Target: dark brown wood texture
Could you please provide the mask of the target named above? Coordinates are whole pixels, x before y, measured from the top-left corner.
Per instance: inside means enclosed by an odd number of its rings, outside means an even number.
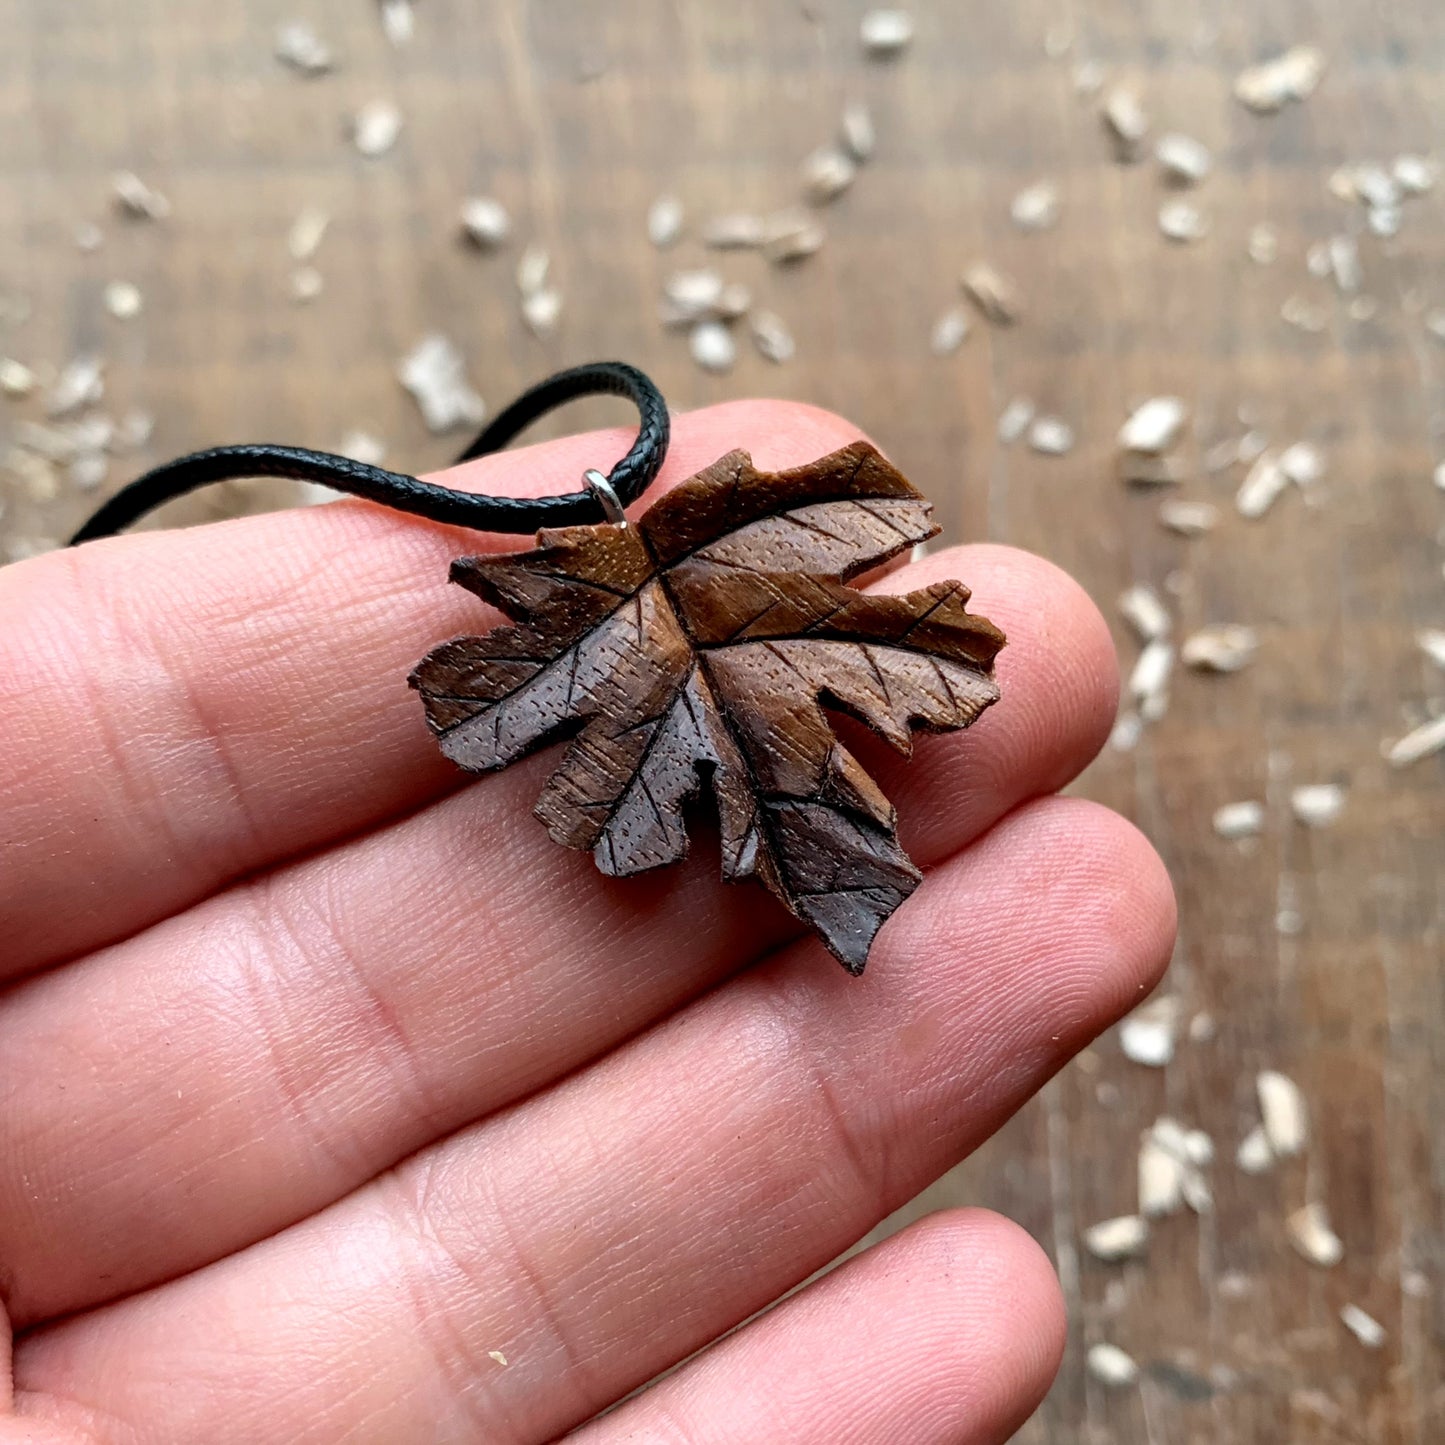
[[[156,458],[208,443],[268,439],[327,446],[356,424],[378,432],[401,464],[438,466],[454,445],[426,438],[391,373],[395,359],[433,326],[455,335],[494,407],[555,366],[611,353],[642,363],[679,407],[757,392],[805,399],[850,414],[936,504],[946,539],[986,537],[1037,549],[1080,575],[1108,613],[1125,585],[1143,579],[1171,600],[1177,628],[1234,620],[1261,628],[1260,660],[1236,677],[1179,677],[1168,716],[1131,753],[1107,752],[1081,786],[1135,818],[1165,854],[1181,897],[1182,939],[1169,984],[1188,1015],[1213,1015],[1213,1039],[1183,1042],[1167,1070],[1131,1065],[1108,1037],[915,1208],[968,1201],[1019,1218],[1059,1261],[1073,1320],[1061,1381],[1021,1438],[1030,1444],[1431,1441],[1445,1412],[1445,987],[1441,971],[1445,774],[1438,760],[1393,773],[1377,753],[1443,690],[1411,634],[1445,622],[1434,466],[1445,452],[1445,360],[1421,313],[1445,302],[1445,194],[1414,201],[1396,241],[1363,243],[1364,290],[1379,310],[1360,321],[1303,269],[1306,246],[1360,221],[1327,193],[1333,166],[1440,144],[1445,93],[1445,11],[1433,0],[913,0],[919,39],[896,63],[867,65],[858,54],[856,1],[419,0],[416,41],[393,52],[360,0],[0,2],[0,295],[28,299],[30,320],[0,323],[4,351],[41,364],[98,347],[109,360],[109,403],[157,411]],[[732,376],[701,375],[653,319],[661,278],[703,254],[691,244],[660,257],[642,239],[642,215],[657,192],[675,188],[695,217],[792,200],[802,156],[832,135],[845,99],[867,99],[880,129],[877,158],[825,217],[830,238],[818,256],[780,273],[747,256],[725,261],[794,327],[799,358],[783,368],[746,355]],[[1219,531],[1189,544],[1157,527],[1156,500],[1115,480],[1114,435],[1131,401],[1167,391],[1190,401],[1198,445],[1235,433],[1243,405],[1278,443],[1307,435],[1329,450],[1329,471],[1313,509],[1291,494],[1258,525],[1228,513],[1237,474],[1188,486],[1226,508]],[[1217,170],[1199,194],[1212,234],[1197,246],[1167,246],[1154,228],[1161,191],[1151,165],[1121,168],[1069,74],[1081,56],[1134,83],[1155,119],[1212,145]],[[1132,1209],[1138,1132],[1167,1112],[1215,1137],[1214,1213],[1160,1223],[1143,1262],[1103,1266],[1079,1247],[1085,1225]],[[520,234],[548,244],[567,305],[557,337],[540,343],[517,319],[512,274],[518,247],[484,258],[454,243],[459,198],[488,189],[512,206]],[[1233,1149],[1257,1116],[1252,1079],[1265,1066],[1298,1079],[1313,1114],[1308,1156],[1253,1179],[1233,1168]],[[955,358],[931,357],[926,338],[964,266],[985,256],[1016,276],[1028,314],[1006,332],[980,326]],[[1249,115],[1229,95],[1238,68],[1298,40],[1320,45],[1331,66],[1316,96],[1271,118]],[[1060,460],[997,444],[994,418],[1020,392],[1077,426],[1079,447]],[[288,301],[287,227],[307,202],[334,215],[319,261],[328,289],[307,309]],[[15,551],[67,532],[93,499],[36,502],[6,476],[0,540]],[[274,26],[304,12],[339,50],[336,75],[302,82],[271,60]],[[1290,1252],[1282,1219],[1307,1196],[1326,1202],[1346,1257],[1325,1273]],[[398,101],[407,125],[392,156],[366,163],[342,141],[346,115],[377,96]],[[165,227],[111,221],[106,183],[116,167],[136,168],[174,200]],[[1348,781],[1347,809],[1334,828],[1306,833],[1287,819],[1291,783]],[[1063,216],[1053,232],[1022,237],[1007,219],[1011,196],[1045,175],[1060,183]],[[1109,1393],[1085,1374],[1084,1346],[1112,1339],[1144,1363],[1141,1388]],[[1251,795],[1268,801],[1267,832],[1249,852],[1211,834],[1213,808]],[[115,276],[143,286],[146,312],[124,325],[103,315],[100,289]],[[1354,1300],[1390,1332],[1380,1352],[1358,1346],[1336,1315]],[[1244,259],[1250,226],[1277,225],[1282,255],[1268,268]],[[1320,335],[1284,325],[1279,308],[1293,294],[1325,307]],[[212,516],[269,495],[237,487],[177,507]],[[105,249],[79,255],[71,229],[87,216],[105,221]],[[1047,58],[1044,38],[1061,23],[1076,36],[1068,58]],[[597,404],[557,423],[626,418],[622,405]],[[1301,932],[1277,932],[1280,909],[1299,913]],[[5,435],[20,408],[0,403]]]
[[[684,809],[707,785],[717,805],[724,879],[755,879],[816,933],[850,973],[862,974],[875,933],[923,878],[897,841],[895,810],[835,734],[822,706],[845,709],[907,755],[913,728],[964,729],[999,697],[991,666],[1004,637],[984,619],[967,614],[968,588],[950,581],[900,596],[868,596],[842,584],[935,534],[928,503],[872,446],[860,442],[798,469],[760,474],[745,452],[730,453],[656,502],[635,525],[602,525],[541,531],[534,551],[455,563],[452,578],[503,610],[516,624],[446,643],[425,657],[412,676],[446,756],[473,772],[495,771],[566,735],[572,739],[535,812],[558,843],[591,851],[604,874],[625,877],[677,862],[689,852]]]

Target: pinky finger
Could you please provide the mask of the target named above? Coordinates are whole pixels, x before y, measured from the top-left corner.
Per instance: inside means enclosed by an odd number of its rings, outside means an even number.
[[[1006,1440],[1034,1410],[1055,1377],[1066,1329],[1059,1289],[1047,1258],[1027,1233],[995,1214],[954,1210],[927,1218],[858,1257],[725,1340],[649,1390],[568,1437],[568,1445],[989,1445]]]

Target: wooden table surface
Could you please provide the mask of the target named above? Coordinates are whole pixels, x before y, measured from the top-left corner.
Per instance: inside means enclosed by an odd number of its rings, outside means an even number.
[[[1426,320],[1445,300],[1445,189],[1407,203],[1400,235],[1381,241],[1326,185],[1336,166],[1431,150],[1445,119],[1445,13],[1427,1],[916,0],[917,42],[891,64],[862,57],[856,2],[420,0],[414,41],[396,49],[357,0],[70,0],[0,4],[0,351],[41,368],[93,350],[107,359],[107,411],[143,406],[159,418],[150,454],[115,465],[111,485],[145,460],[216,442],[270,439],[329,447],[358,425],[381,436],[398,465],[438,466],[456,443],[428,437],[394,377],[395,360],[433,327],[454,335],[493,406],[554,367],[610,353],[648,367],[678,407],[760,392],[805,399],[849,414],[936,500],[949,537],[994,538],[1037,550],[1078,573],[1111,617],[1124,587],[1145,581],[1169,602],[1178,635],[1221,621],[1259,629],[1258,660],[1234,676],[1177,675],[1167,716],[1093,766],[1081,788],[1135,818],[1168,861],[1182,905],[1182,937],[1166,988],[1190,1021],[1167,1068],[1129,1063],[1111,1033],[906,1215],[958,1200],[995,1207],[1026,1225],[1057,1259],[1071,1308],[1071,1345],[1057,1388],[1019,1438],[1031,1442],[1401,1442],[1445,1439],[1445,758],[1392,770],[1379,749],[1442,707],[1445,676],[1415,645],[1418,628],[1445,626],[1441,563],[1445,497],[1430,480],[1445,451],[1445,353]],[[705,376],[655,317],[661,278],[706,255],[694,240],[660,256],[642,234],[648,202],[673,189],[695,217],[792,203],[802,156],[834,135],[844,102],[872,107],[878,155],[824,218],[830,237],[818,256],[783,271],[750,254],[720,258],[795,330],[797,360],[773,367],[746,347],[731,375]],[[1119,166],[1073,72],[1082,60],[1136,86],[1156,124],[1206,141],[1216,169],[1196,195],[1211,232],[1194,246],[1165,242],[1154,223],[1163,192],[1154,165]],[[1105,1265],[1080,1245],[1086,1225],[1133,1211],[1139,1133],[1165,1114],[1211,1135],[1213,1211],[1157,1221],[1144,1259]],[[1193,422],[1181,495],[1219,503],[1218,530],[1186,541],[1158,525],[1159,494],[1117,480],[1115,435],[1132,402],[1162,392],[1188,399]],[[486,258],[456,242],[459,199],[491,191],[551,253],[566,305],[557,335],[539,342],[519,320],[512,280],[518,245]],[[1328,457],[1324,480],[1251,523],[1232,510],[1240,469],[1206,475],[1203,451],[1246,430],[1242,416],[1277,445],[1309,439]],[[929,334],[970,260],[987,257],[1017,278],[1027,316],[1011,330],[978,325],[956,357],[930,355]],[[1235,1149],[1259,1118],[1254,1079],[1269,1067],[1298,1081],[1312,1117],[1307,1152],[1257,1177],[1236,1168]],[[1273,116],[1252,115],[1230,93],[1240,67],[1299,41],[1320,46],[1330,65],[1316,95]],[[0,544],[11,557],[54,543],[95,500],[4,474]],[[997,413],[1017,394],[1068,420],[1079,440],[1062,458],[996,440]],[[286,233],[305,203],[334,217],[318,259],[326,290],[306,307],[290,300]],[[299,79],[271,56],[277,24],[310,18],[341,58],[334,75]],[[345,117],[377,97],[400,105],[406,128],[391,155],[364,161],[345,140]],[[1283,1220],[1308,1199],[1324,1204],[1345,1252],[1333,1270],[1309,1264],[1290,1248]],[[1307,271],[1308,246],[1335,234],[1360,234],[1364,304]],[[108,177],[134,168],[174,203],[168,222],[123,222],[112,213]],[[1290,819],[1289,789],[1316,780],[1345,784],[1348,802],[1334,826],[1308,831]],[[1058,183],[1063,215],[1053,231],[1023,235],[1009,221],[1011,197],[1042,177]],[[1087,1346],[1116,1342],[1141,1363],[1138,1386],[1109,1390],[1085,1369]],[[1229,843],[1210,829],[1215,807],[1245,797],[1266,802],[1263,836]],[[120,277],[142,287],[142,316],[118,322],[101,306],[104,284]],[[191,517],[275,501],[236,486],[185,505]],[[1383,1347],[1367,1349],[1339,1321],[1353,1302],[1385,1326]],[[1255,265],[1245,239],[1261,221],[1278,228],[1279,260]],[[0,450],[38,404],[0,401]],[[1291,297],[1320,313],[1313,333],[1281,318]],[[101,222],[103,247],[82,255],[75,225]],[[1119,625],[1126,668],[1139,644]]]

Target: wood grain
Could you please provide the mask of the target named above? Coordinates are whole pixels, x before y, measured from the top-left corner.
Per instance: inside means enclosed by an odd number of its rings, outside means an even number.
[[[28,303],[29,319],[0,321],[0,349],[39,365],[98,348],[108,360],[109,406],[156,410],[155,458],[207,443],[269,439],[327,446],[356,424],[382,434],[396,463],[435,467],[452,447],[423,435],[391,367],[431,327],[453,333],[494,406],[555,366],[612,354],[643,364],[679,407],[761,391],[848,413],[937,504],[947,537],[992,537],[1041,551],[1078,574],[1108,611],[1125,585],[1146,580],[1169,599],[1180,635],[1205,622],[1247,622],[1263,639],[1256,665],[1233,677],[1178,676],[1169,713],[1132,752],[1106,754],[1082,787],[1132,816],[1163,851],[1179,890],[1184,930],[1168,988],[1216,1030],[1157,1071],[1129,1064],[1107,1038],[915,1209],[966,1199],[1024,1221],[1058,1260],[1072,1311],[1072,1345],[1058,1386],[1020,1438],[1029,1442],[1404,1442],[1437,1439],[1445,1410],[1445,991],[1442,973],[1444,772],[1439,759],[1395,773],[1377,750],[1441,702],[1442,680],[1413,646],[1415,628],[1445,625],[1435,464],[1445,453],[1445,358],[1422,316],[1445,301],[1445,195],[1411,201],[1398,239],[1363,239],[1364,292],[1379,304],[1364,320],[1303,267],[1306,246],[1363,221],[1325,187],[1334,166],[1438,145],[1445,92],[1445,13],[1427,1],[1267,0],[1246,7],[1207,0],[915,0],[918,42],[894,63],[865,63],[855,42],[861,3],[423,0],[412,47],[391,51],[364,4],[315,0],[304,10],[341,53],[337,75],[304,82],[275,65],[270,41],[291,0],[10,2],[0,14],[0,295]],[[843,102],[870,104],[881,135],[876,159],[825,217],[830,237],[817,257],[782,272],[748,255],[724,263],[794,328],[798,361],[776,368],[749,354],[728,377],[703,376],[653,318],[662,277],[701,256],[692,243],[659,257],[641,237],[647,203],[674,188],[695,216],[792,202],[802,156],[833,135]],[[1226,508],[1219,531],[1189,543],[1157,526],[1157,498],[1116,481],[1113,438],[1131,402],[1167,391],[1189,400],[1192,460],[1251,416],[1277,444],[1307,436],[1330,456],[1314,506],[1294,492],[1252,525],[1228,510],[1238,473],[1190,479],[1183,491]],[[1084,56],[1135,84],[1157,124],[1194,133],[1215,150],[1216,172],[1198,195],[1212,228],[1198,246],[1167,246],[1154,226],[1162,191],[1150,164],[1120,168],[1069,71]],[[1213,1135],[1215,1211],[1156,1225],[1145,1261],[1103,1266],[1080,1250],[1082,1227],[1131,1208],[1138,1133],[1165,1112]],[[566,303],[560,332],[542,343],[519,320],[511,283],[517,248],[484,258],[454,242],[459,199],[483,189],[508,202],[523,237],[549,246]],[[1257,1179],[1237,1171],[1232,1152],[1257,1117],[1252,1078],[1264,1066],[1298,1079],[1313,1115],[1309,1153]],[[982,257],[1012,273],[1028,304],[1020,326],[978,326],[956,358],[931,357],[926,338],[967,264]],[[1317,95],[1271,118],[1250,115],[1229,96],[1238,68],[1298,40],[1320,45],[1331,66]],[[1061,460],[995,441],[996,414],[1017,393],[1074,424],[1080,445]],[[319,257],[327,290],[307,309],[289,301],[285,232],[307,202],[335,216]],[[65,533],[91,499],[33,500],[7,478],[3,541],[15,555]],[[1325,1202],[1346,1252],[1326,1273],[1289,1250],[1282,1219],[1306,1197]],[[407,126],[393,155],[365,162],[342,141],[347,115],[379,96],[402,106]],[[132,167],[172,197],[174,219],[158,226],[112,219],[106,177]],[[1333,828],[1307,833],[1289,819],[1289,787],[1323,779],[1348,783],[1346,812]],[[1056,230],[1023,237],[1008,223],[1009,198],[1040,176],[1057,180],[1064,213]],[[1114,1340],[1144,1365],[1139,1388],[1110,1393],[1085,1373],[1084,1346]],[[1217,805],[1252,796],[1268,802],[1268,827],[1254,846],[1224,843],[1208,826]],[[142,285],[147,310],[129,324],[104,316],[100,290],[116,276]],[[276,493],[238,488],[179,506],[192,517],[272,502]],[[1364,1350],[1337,1319],[1354,1300],[1386,1326],[1384,1349]],[[1269,268],[1245,260],[1246,234],[1260,220],[1278,227],[1282,256]],[[1291,295],[1325,308],[1319,335],[1280,320]],[[81,256],[71,232],[86,217],[104,220],[105,248]],[[1044,37],[1059,26],[1071,53],[1048,58]],[[595,406],[558,425],[624,414]],[[0,428],[34,411],[6,403]]]

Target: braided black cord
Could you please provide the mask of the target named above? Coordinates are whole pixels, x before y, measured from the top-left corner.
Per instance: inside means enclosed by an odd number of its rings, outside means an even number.
[[[188,455],[151,470],[119,491],[71,538],[70,545],[115,534],[161,504],[209,484],[243,477],[270,476],[312,482],[436,521],[491,532],[525,534],[543,527],[596,522],[602,519],[601,502],[589,489],[532,500],[463,493],[329,453],[269,444],[217,447]],[[641,420],[637,441],[607,477],[624,506],[637,499],[658,474],[666,454],[671,429],[666,404],[652,380],[626,363],[599,361],[561,372],[526,392],[493,420],[457,460],[464,461],[499,451],[526,427],[553,408],[584,395],[611,394],[627,397],[637,406]]]

